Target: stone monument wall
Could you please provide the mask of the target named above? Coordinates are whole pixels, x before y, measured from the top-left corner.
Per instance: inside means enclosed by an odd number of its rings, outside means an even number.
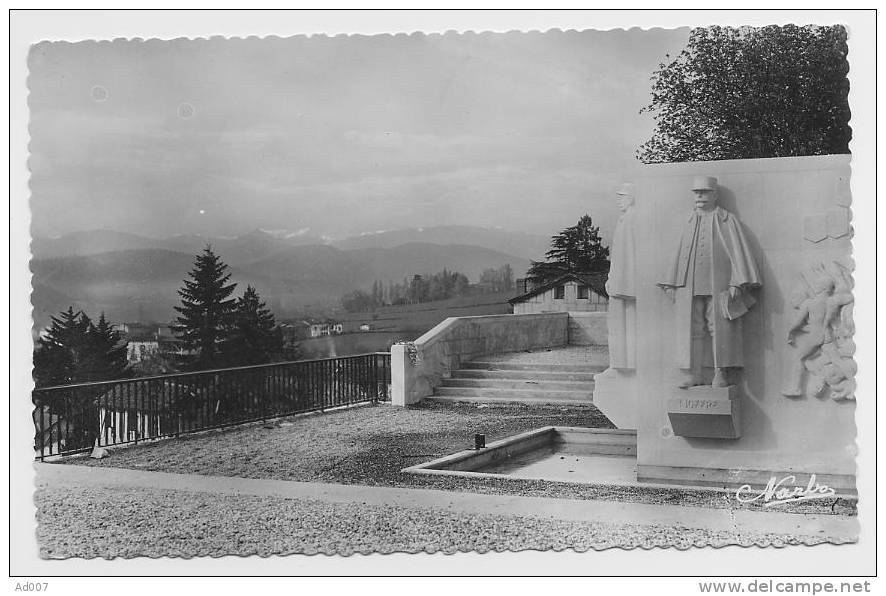
[[[815,343],[814,330],[802,325],[795,334],[795,345],[788,344],[788,331],[801,314],[801,301],[818,275],[852,270],[849,195],[849,156],[810,157],[647,165],[637,182],[638,262],[637,318],[638,336],[636,387],[638,446],[638,478],[646,481],[736,484],[747,482],[764,485],[772,474],[796,473],[798,485],[812,473],[835,488],[851,489],[854,485],[855,461],[854,387],[851,380],[851,295],[838,304],[837,317],[843,316],[846,337],[834,343],[832,335],[828,339],[835,362],[829,363],[821,350],[810,349],[817,355],[804,360],[798,356],[799,344]],[[717,176],[720,188],[719,205],[736,215],[742,224],[763,278],[756,305],[742,317],[745,368],[737,386],[740,402],[740,438],[691,438],[675,435],[668,412],[668,401],[688,394],[677,387],[677,371],[672,363],[675,332],[674,304],[657,285],[675,253],[682,226],[693,207],[691,188],[693,176]],[[803,366],[801,395],[783,395],[798,364]],[[826,292],[828,300],[835,302],[840,287]],[[864,394],[857,399],[875,399]]]

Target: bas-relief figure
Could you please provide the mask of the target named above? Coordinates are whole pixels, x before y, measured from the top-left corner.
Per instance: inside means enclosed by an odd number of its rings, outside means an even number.
[[[704,176],[694,178],[692,190],[696,207],[685,220],[679,245],[671,267],[659,285],[674,300],[676,325],[674,350],[677,367],[686,373],[679,387],[685,388],[707,384],[703,370],[713,367],[714,373],[710,386],[726,387],[738,381],[730,378],[730,371],[743,367],[743,354],[741,318],[757,302],[751,293],[762,285],[762,278],[739,221],[735,215],[717,205],[718,187],[716,178]]]
[[[624,183],[616,193],[620,215],[614,231],[610,252],[610,272],[605,286],[609,296],[608,311],[608,339],[610,363],[610,369],[636,369],[636,270],[635,216],[633,208],[635,200],[634,184]]]
[[[804,371],[809,371],[815,378],[813,394],[820,395],[829,389],[831,398],[838,400],[854,399],[856,365],[852,357],[855,351],[854,336],[852,281],[849,271],[837,262],[832,262],[827,266],[819,263],[806,269],[791,293],[791,300],[796,313],[787,331],[787,341],[793,348],[782,394],[789,397],[798,397],[804,395],[803,384]]]

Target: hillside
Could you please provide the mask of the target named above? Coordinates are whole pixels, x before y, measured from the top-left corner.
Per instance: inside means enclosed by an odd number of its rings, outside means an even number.
[[[497,268],[506,264],[511,265],[515,276],[521,277],[529,265],[529,260],[493,250],[476,246],[456,245],[439,245],[424,243],[408,243],[394,248],[376,248],[346,251],[363,262],[371,274],[371,279],[392,280],[400,280],[406,275],[435,273],[445,269],[463,273],[473,282],[477,282],[483,270],[489,268]]]
[[[485,268],[511,264],[515,271],[523,271],[529,263],[519,258],[483,248],[466,246],[444,246],[415,243],[396,248],[343,251],[328,245],[314,245],[290,247],[250,263],[231,266],[231,281],[239,284],[238,293],[248,284],[253,284],[271,309],[282,318],[308,308],[327,310],[337,305],[342,295],[356,288],[369,288],[375,279],[399,281],[416,273],[433,273],[445,268],[464,272],[474,281]],[[84,256],[72,256],[32,260],[34,313],[37,328],[47,325],[50,316],[72,305],[94,316],[103,311],[113,321],[151,320],[166,321],[176,315],[172,307],[180,303],[177,291],[193,266],[194,256],[187,253],[154,248],[135,250],[123,250]]]
[[[32,260],[33,284],[32,300],[36,327],[41,328],[47,324],[50,316],[72,305],[92,316],[104,311],[112,321],[148,320],[167,321],[176,315],[172,307],[180,303],[177,291],[193,266],[195,256],[166,250],[150,249],[121,251],[96,255]],[[270,277],[238,267],[231,267],[231,281],[238,284],[238,295],[248,283],[254,285],[275,312],[283,313],[296,309],[304,304],[319,303],[341,293],[344,286],[319,280],[310,284],[303,284],[289,280]]]
[[[517,291],[496,293],[480,294],[418,304],[382,307],[372,312],[362,313],[347,313],[337,317],[343,323],[345,333],[358,332],[361,324],[370,324],[373,333],[400,333],[417,337],[449,317],[500,314],[508,314],[513,311],[507,301],[517,295]]]
[[[343,323],[345,334],[304,340],[298,343],[304,358],[321,358],[379,351],[388,351],[394,342],[414,340],[448,317],[508,314],[512,312],[507,300],[514,296],[516,292],[480,294],[420,304],[384,307],[368,313],[348,313],[335,317]],[[361,324],[370,324],[371,331],[359,331]]]

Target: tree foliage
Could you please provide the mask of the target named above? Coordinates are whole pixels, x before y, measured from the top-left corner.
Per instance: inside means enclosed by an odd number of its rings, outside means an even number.
[[[341,299],[342,307],[349,312],[369,312],[381,306],[410,304],[447,299],[466,295],[470,289],[469,280],[464,274],[445,269],[430,275],[413,275],[411,279],[404,278],[402,285],[389,280],[387,286],[380,280],[374,281],[371,292],[355,290],[344,295]]]
[[[802,26],[787,25],[756,28],[709,27],[692,29],[687,47],[674,60],[661,64],[652,77],[652,101],[641,112],[653,112],[656,127],[652,138],[637,150],[638,159],[647,163],[777,157],[848,153],[851,134],[849,123],[846,29],[841,26]]]
[[[234,322],[234,315],[236,308],[236,301],[230,297],[236,288],[236,284],[228,284],[231,275],[225,271],[229,268],[207,245],[202,254],[196,255],[194,268],[189,272],[190,279],[184,280],[184,285],[178,292],[183,304],[173,307],[180,314],[176,319],[176,324],[173,328],[176,335],[181,340],[188,355],[183,365],[189,370],[198,370],[219,367],[225,365],[221,354],[222,346]]]
[[[120,333],[114,329],[102,312],[96,324],[83,312],[75,312],[72,306],[67,310],[51,318],[51,324],[37,340],[33,357],[34,366],[33,375],[37,387],[117,379],[128,376],[126,353],[127,346]]]
[[[275,317],[260,298],[254,287],[250,285],[237,301],[233,317],[233,324],[223,346],[224,358],[227,366],[242,366],[269,363],[280,357],[283,347],[283,339],[275,321]]]
[[[488,268],[483,271],[480,276],[480,283],[488,285],[493,292],[500,292],[513,290],[514,282],[513,269],[508,263],[498,268]]]
[[[609,268],[609,248],[603,245],[599,233],[599,228],[593,225],[592,217],[584,214],[575,225],[567,228],[551,238],[551,248],[546,254],[546,261],[542,262],[532,261],[526,277],[536,284],[544,284],[570,272],[576,274],[598,272],[607,272]]]

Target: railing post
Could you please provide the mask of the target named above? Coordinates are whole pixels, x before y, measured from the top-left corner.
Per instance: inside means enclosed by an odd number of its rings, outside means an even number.
[[[391,401],[393,405],[404,406],[418,402],[423,396],[418,389],[419,373],[417,366],[412,363],[406,344],[394,344],[391,348]]]

